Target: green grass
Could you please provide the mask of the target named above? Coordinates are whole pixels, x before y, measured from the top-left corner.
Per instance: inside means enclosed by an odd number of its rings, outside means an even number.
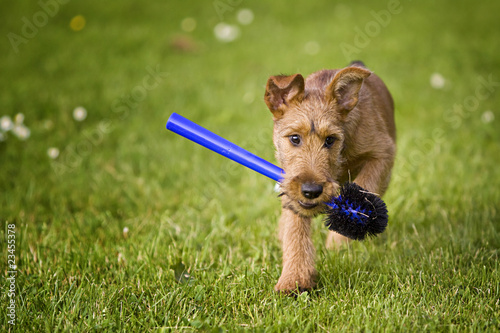
[[[317,247],[318,289],[291,299],[272,292],[281,268],[281,252],[276,234],[279,205],[271,181],[164,130],[170,112],[178,112],[273,162],[271,115],[262,100],[266,78],[277,73],[309,73],[324,68],[342,67],[349,62],[339,45],[353,43],[374,17],[372,11],[386,10],[389,2],[355,2],[311,1],[292,5],[289,1],[241,2],[224,14],[224,21],[240,26],[241,36],[231,44],[218,42],[212,31],[220,19],[211,1],[104,2],[91,0],[70,2],[60,6],[58,13],[15,53],[7,37],[10,32],[20,35],[24,17],[30,20],[42,9],[35,1],[1,3],[0,50],[0,116],[23,113],[32,136],[24,142],[10,133],[0,145],[0,201],[2,274],[7,278],[8,224],[15,224],[16,288],[16,326],[8,324],[8,282],[1,279],[1,331],[239,331],[388,331],[488,332],[500,330],[500,223],[499,86],[495,84],[474,100],[485,79],[500,83],[499,2],[432,1],[401,1],[401,10],[354,54],[385,80],[395,99],[398,134],[398,153],[392,183],[385,197],[390,213],[389,227],[382,236],[333,253],[323,249],[326,232],[319,219],[315,223],[314,241]],[[250,8],[256,17],[250,26],[237,23],[235,16],[240,8]],[[77,33],[69,28],[69,21],[78,14],[86,18],[86,27]],[[447,79],[443,89],[433,89],[428,81],[435,71]],[[80,104],[89,111],[84,122],[74,121],[71,111]],[[195,17],[197,25],[193,32],[183,32],[180,26],[185,17]],[[160,70],[155,87],[144,91],[144,82],[153,83],[147,68]],[[320,46],[318,54],[308,54],[303,47],[312,40]],[[50,146],[60,149],[60,156],[53,161],[46,155]],[[172,47],[174,42],[192,45],[192,52]],[[124,100],[133,93],[133,103],[126,108]]]

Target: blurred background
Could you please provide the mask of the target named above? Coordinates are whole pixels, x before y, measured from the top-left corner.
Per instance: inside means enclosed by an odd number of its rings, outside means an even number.
[[[382,1],[372,2],[314,1],[291,5],[283,0],[272,3],[220,0],[204,2],[148,2],[122,1],[115,3],[46,0],[38,2],[6,3],[2,4],[0,101],[2,120],[0,150],[3,218],[39,221],[53,218],[55,212],[107,211],[122,218],[189,205],[197,193],[223,182],[222,190],[209,194],[226,206],[244,207],[257,182],[272,187],[267,180],[208,152],[166,131],[163,127],[171,112],[178,112],[269,160],[273,160],[271,137],[271,118],[262,98],[267,77],[281,73],[307,75],[319,69],[344,67],[352,60],[361,59],[386,82],[395,99],[399,149],[394,179],[429,181],[432,175],[422,176],[425,166],[447,163],[446,172],[461,172],[448,163],[494,159],[492,155],[478,155],[482,148],[472,142],[483,136],[480,146],[498,144],[498,85],[500,75],[497,38],[500,24],[495,18],[497,4],[488,2],[473,5],[466,1],[440,2]],[[454,186],[452,180],[437,179],[426,187]],[[494,171],[485,169],[467,176],[475,178]],[[269,195],[253,195],[250,200],[269,200]],[[442,153],[453,158],[446,162],[439,158]],[[414,191],[426,191],[418,186]]]
[[[0,118],[0,218],[5,222],[16,223],[20,231],[20,268],[26,273],[45,274],[36,257],[60,266],[62,258],[85,262],[87,258],[115,263],[126,257],[131,266],[144,247],[154,267],[170,268],[221,265],[218,255],[237,267],[248,258],[280,265],[280,250],[275,235],[279,204],[271,181],[167,131],[164,126],[170,114],[175,111],[273,163],[272,118],[262,99],[269,75],[301,73],[305,76],[323,68],[342,68],[358,58],[385,81],[395,100],[398,135],[398,152],[392,183],[385,197],[391,216],[390,228],[378,242],[396,245],[408,238],[429,248],[448,241],[474,243],[480,248],[496,250],[500,246],[498,212],[500,176],[499,134],[500,46],[500,1],[306,1],[302,2],[226,0],[200,1],[95,1],[42,0],[38,1],[5,1],[0,4]],[[318,221],[316,241],[323,241],[326,232]],[[206,247],[208,252],[198,258],[191,251]]]

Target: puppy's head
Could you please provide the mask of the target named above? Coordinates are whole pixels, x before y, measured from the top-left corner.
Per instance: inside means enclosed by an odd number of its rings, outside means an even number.
[[[284,206],[303,216],[315,216],[325,209],[324,204],[339,188],[338,179],[340,166],[343,162],[342,151],[344,144],[345,122],[347,114],[357,105],[359,93],[363,80],[372,73],[361,67],[348,67],[338,71],[321,71],[313,74],[305,81],[301,74],[289,75],[271,76],[267,83],[264,99],[273,116],[274,122],[273,140],[277,151],[276,156],[285,172],[285,178],[282,184],[283,200]]]

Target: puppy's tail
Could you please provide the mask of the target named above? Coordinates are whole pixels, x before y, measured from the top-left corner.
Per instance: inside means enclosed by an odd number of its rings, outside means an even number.
[[[366,68],[366,66],[363,62],[359,60],[354,60],[356,61],[352,61],[349,65],[351,67],[359,67]]]

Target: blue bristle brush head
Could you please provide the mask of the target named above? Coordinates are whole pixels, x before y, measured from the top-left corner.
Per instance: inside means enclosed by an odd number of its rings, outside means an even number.
[[[325,224],[329,229],[349,238],[356,240],[362,240],[367,236],[375,236],[385,230],[388,222],[388,213],[386,205],[382,199],[376,195],[367,191],[355,183],[345,183],[340,190],[340,194],[332,199],[327,205]]]

